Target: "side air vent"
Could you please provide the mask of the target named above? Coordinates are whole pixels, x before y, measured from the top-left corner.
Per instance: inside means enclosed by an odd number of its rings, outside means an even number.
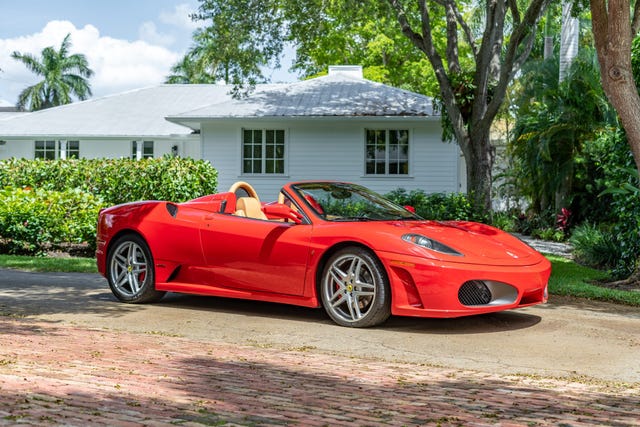
[[[171,216],[175,218],[177,214],[178,210],[178,206],[172,203],[167,203],[166,206],[167,210]]]
[[[477,306],[489,304],[492,300],[492,295],[490,290],[484,282],[479,280],[472,280],[464,283],[459,289],[458,296],[460,303],[466,306]]]

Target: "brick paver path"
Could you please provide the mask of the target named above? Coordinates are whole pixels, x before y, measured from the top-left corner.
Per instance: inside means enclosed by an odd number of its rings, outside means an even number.
[[[143,334],[86,328],[0,317],[0,425],[179,425],[186,426],[209,425],[257,426],[266,425],[340,426],[417,425],[585,426],[600,425],[625,426],[640,425],[640,384],[631,385],[560,380],[527,376],[504,376],[436,367],[321,354],[309,348],[283,350],[193,340],[159,334]]]

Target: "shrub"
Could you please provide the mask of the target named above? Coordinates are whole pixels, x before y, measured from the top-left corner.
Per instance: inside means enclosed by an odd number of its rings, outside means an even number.
[[[418,215],[426,219],[435,220],[467,220],[482,221],[486,219],[482,213],[474,211],[470,202],[465,194],[459,193],[440,193],[428,194],[419,189],[408,192],[404,188],[399,188],[385,195],[385,197],[399,205],[404,206],[408,205],[414,207]]]
[[[168,200],[180,202],[215,192],[217,187],[217,172],[208,161],[166,156],[161,158],[137,161],[129,159],[75,159],[54,161],[15,159],[0,161],[0,197],[0,239],[9,253],[42,253],[47,247],[64,243],[88,243],[90,247],[95,247],[95,236],[98,210],[102,207],[138,200]]]
[[[606,231],[611,235],[615,245],[616,262],[612,269],[615,278],[627,277],[633,272],[640,256],[640,197],[638,197],[640,184],[634,160],[629,148],[624,131],[619,130],[602,132],[598,139],[588,145],[589,154],[598,172],[598,176],[594,181],[591,191],[594,196],[594,200],[585,210],[591,223],[607,224]]]
[[[611,269],[616,266],[621,255],[620,241],[610,232],[589,223],[584,223],[574,228],[570,241],[574,247],[574,255],[579,262],[588,266],[601,269]]]
[[[3,240],[9,253],[22,253],[35,254],[42,253],[47,247],[62,243],[89,243],[89,247],[95,247],[95,234],[97,215],[103,203],[100,199],[88,193],[78,190],[55,191],[40,189],[33,189],[28,188],[6,188],[0,191],[0,236]]]
[[[155,159],[146,159],[139,161],[128,159],[74,159],[53,161],[16,159],[0,161],[0,187],[11,187],[18,188],[27,187],[57,191],[64,191],[70,188],[75,188],[102,198],[107,205],[111,205],[138,200],[169,200],[180,202],[215,192],[217,188],[217,172],[208,161],[168,156]]]
[[[514,232],[518,231],[517,229],[518,215],[515,211],[501,211],[493,213],[492,224],[493,226],[507,232]]]

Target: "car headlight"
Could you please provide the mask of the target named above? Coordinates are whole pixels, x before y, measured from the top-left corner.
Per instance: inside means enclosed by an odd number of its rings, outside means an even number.
[[[419,234],[406,234],[402,236],[402,239],[406,241],[431,250],[449,255],[458,256],[463,256],[463,254],[450,247],[439,242],[435,240]]]

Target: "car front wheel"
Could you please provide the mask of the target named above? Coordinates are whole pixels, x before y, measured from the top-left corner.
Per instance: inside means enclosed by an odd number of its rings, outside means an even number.
[[[323,271],[321,282],[321,298],[325,309],[329,316],[339,325],[353,327],[368,327],[377,325],[384,322],[390,315],[390,308],[391,302],[389,284],[384,268],[378,259],[368,250],[357,247],[350,247],[338,251],[330,257]]]
[[[165,292],[155,291],[155,276],[153,260],[149,247],[143,239],[136,235],[130,234],[121,237],[115,242],[108,254],[107,260],[109,285],[114,295],[121,301],[129,303],[142,303],[158,301],[164,296]]]

